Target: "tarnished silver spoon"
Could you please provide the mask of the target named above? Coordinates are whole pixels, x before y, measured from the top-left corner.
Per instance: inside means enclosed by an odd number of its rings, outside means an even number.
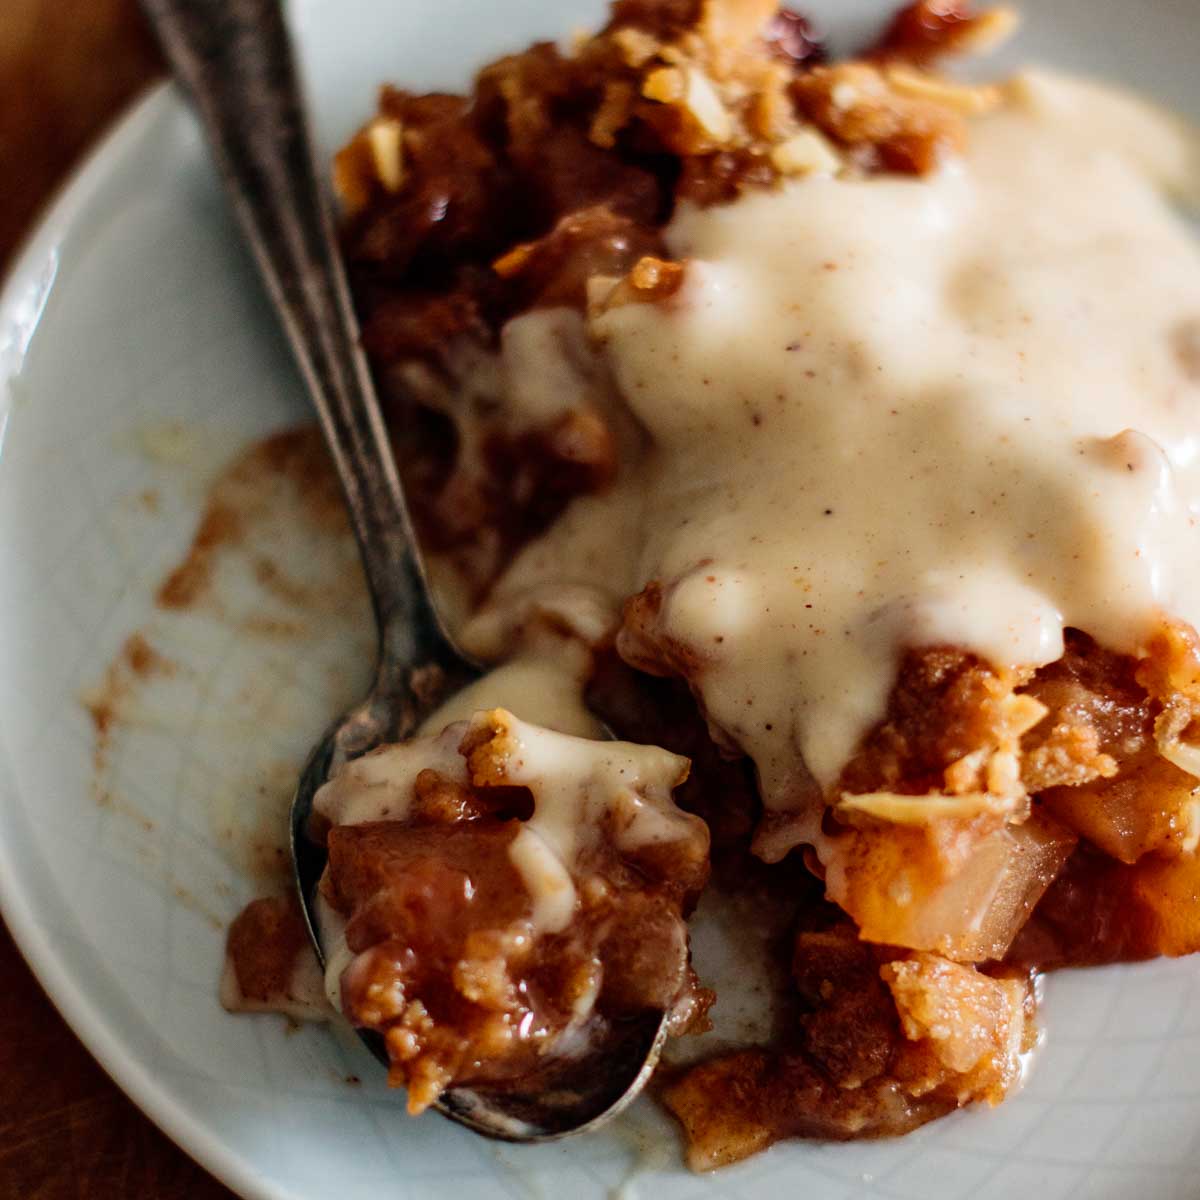
[[[305,380],[340,477],[371,595],[378,631],[378,656],[374,682],[367,698],[334,725],[314,750],[301,777],[290,817],[295,879],[315,951],[325,962],[312,906],[326,855],[307,835],[314,794],[336,764],[381,744],[408,738],[435,705],[481,673],[452,643],[434,610],[404,502],[402,488],[358,338],[350,297],[318,174],[280,0],[142,0],[176,77],[195,103],[236,216]],[[612,1026],[611,1036],[574,1064],[548,1066],[545,1072],[511,1086],[450,1089],[437,1106],[447,1116],[487,1136],[522,1142],[549,1140],[592,1128],[624,1108],[640,1092],[656,1064],[666,1032],[666,1014],[650,1013]],[[386,1062],[379,1035],[362,1033],[373,1052]]]

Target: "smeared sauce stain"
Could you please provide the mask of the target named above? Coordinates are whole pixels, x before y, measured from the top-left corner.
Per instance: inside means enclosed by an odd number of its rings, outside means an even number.
[[[235,543],[243,528],[242,516],[219,499],[213,498],[210,502],[186,558],[164,580],[157,593],[157,602],[162,608],[181,609],[190,606],[207,592],[211,583],[214,558],[223,546]]]
[[[144,635],[139,632],[127,637],[117,656],[107,669],[99,685],[83,694],[80,698],[91,718],[95,735],[93,761],[98,771],[106,764],[112,729],[124,702],[139,680],[155,674],[170,675],[176,671],[176,665],[154,649]]]
[[[215,573],[222,556],[234,548],[245,547],[255,526],[272,517],[272,495],[277,485],[293,485],[301,510],[293,515],[320,531],[338,533],[348,528],[341,494],[319,431],[309,426],[279,432],[251,446],[217,481],[209,495],[201,521],[185,558],[166,577],[158,589],[157,602],[162,609],[182,610],[212,598]],[[254,556],[253,571],[258,583],[282,600],[300,607],[313,603],[315,589],[287,576],[277,559],[261,554]],[[286,636],[305,631],[294,626],[260,623],[257,631]]]
[[[212,909],[207,906],[190,890],[177,884],[172,887],[172,893],[181,904],[201,917],[215,930],[220,931],[225,927],[225,922]]]
[[[291,858],[284,838],[288,812],[298,776],[298,764],[291,762],[275,762],[263,768],[259,779],[248,792],[248,797],[258,817],[251,826],[223,826],[217,829],[218,842],[223,846],[228,857],[239,862],[260,885],[286,887],[291,871]]]
[[[318,429],[303,427],[277,433],[246,447],[211,483],[187,550],[156,587],[156,614],[127,638],[97,684],[80,697],[91,720],[93,735],[93,792],[98,804],[126,817],[136,838],[159,837],[154,821],[127,799],[147,786],[148,772],[164,772],[152,786],[173,788],[184,809],[206,826],[218,854],[258,886],[276,886],[287,878],[286,811],[304,755],[324,724],[362,692],[371,657],[373,627],[341,492]],[[237,903],[237,891],[216,874],[199,887],[193,878],[166,880],[178,900],[216,924]],[[179,765],[147,760],[137,735],[184,754]],[[157,490],[130,496],[138,512],[171,511]],[[162,854],[152,839],[157,858],[146,868],[161,872]]]

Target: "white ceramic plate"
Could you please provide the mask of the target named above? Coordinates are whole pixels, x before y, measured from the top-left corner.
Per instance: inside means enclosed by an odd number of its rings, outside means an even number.
[[[214,999],[225,923],[257,886],[242,845],[277,822],[299,759],[341,700],[354,694],[368,657],[350,558],[321,536],[267,531],[296,573],[342,581],[342,596],[269,634],[209,613],[156,613],[153,591],[189,541],[207,483],[244,442],[304,417],[303,397],[233,234],[193,125],[172,91],[157,90],[136,106],[67,189],[20,260],[0,303],[0,900],[19,943],[65,1016],[124,1089],[194,1156],[245,1196],[270,1198],[605,1197],[615,1189],[657,1200],[804,1196],[973,1197],[1198,1197],[1193,1165],[1200,1143],[1200,964],[1188,961],[1065,975],[1051,979],[1043,1019],[1049,1037],[1026,1091],[995,1112],[963,1112],[898,1141],[851,1146],[789,1145],[709,1178],[683,1171],[668,1124],[647,1103],[609,1133],[584,1141],[526,1150],[490,1145],[433,1116],[410,1122],[357,1045],[318,1028],[287,1033],[281,1020],[226,1017]],[[599,5],[586,0],[302,0],[294,13],[323,141],[334,146],[370,109],[375,82],[389,77],[419,87],[460,85],[485,57],[598,20]],[[1200,36],[1195,0],[1029,0],[1027,31],[1013,54],[1125,79],[1197,115]],[[128,635],[139,629],[175,666],[148,681],[109,674],[123,717],[98,765],[92,724],[79,698],[99,685]],[[825,0],[811,7],[846,37],[871,27],[886,4]],[[224,580],[226,610],[262,601],[251,578]]]

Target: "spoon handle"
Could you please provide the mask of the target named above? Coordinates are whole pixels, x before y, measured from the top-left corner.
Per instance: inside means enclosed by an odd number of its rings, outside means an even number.
[[[237,219],[277,311],[316,410],[342,484],[367,577],[381,636],[381,675],[396,675],[395,665],[456,664],[461,661],[432,607],[394,460],[358,335],[344,270],[335,243],[330,212],[320,182],[280,0],[142,0],[177,80],[189,91],[205,129]]]

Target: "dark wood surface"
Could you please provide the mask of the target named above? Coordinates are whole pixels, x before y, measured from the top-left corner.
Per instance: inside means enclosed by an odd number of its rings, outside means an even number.
[[[123,1096],[57,1015],[0,923],[0,1200],[226,1200],[233,1195],[188,1159]],[[132,0],[0,0],[0,211],[0,270],[61,178],[119,109],[161,71],[158,58]]]

